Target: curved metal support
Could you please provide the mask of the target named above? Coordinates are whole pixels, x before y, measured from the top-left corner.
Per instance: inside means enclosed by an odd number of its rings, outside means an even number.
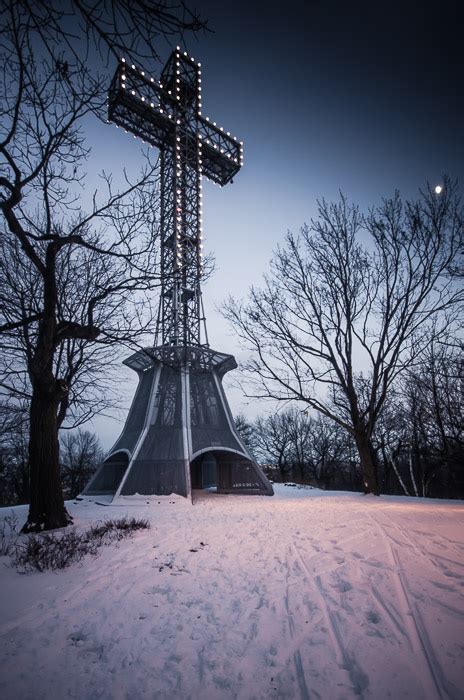
[[[162,494],[176,493],[186,497],[191,495],[191,465],[207,454],[213,455],[217,462],[218,490],[224,493],[247,493],[273,495],[272,486],[255,462],[235,429],[221,380],[225,373],[236,366],[234,357],[203,348],[161,346],[140,351],[124,362],[139,374],[139,383],[129,415],[121,435],[97,474],[83,493],[95,495],[98,484],[114,483],[114,456],[124,452],[129,459],[113,492],[116,496]]]

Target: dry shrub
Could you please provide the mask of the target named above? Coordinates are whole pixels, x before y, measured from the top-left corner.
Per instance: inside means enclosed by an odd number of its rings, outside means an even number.
[[[97,523],[81,534],[75,529],[60,533],[44,533],[28,535],[16,543],[9,551],[14,566],[25,572],[63,569],[71,564],[79,561],[88,554],[95,555],[100,546],[110,544],[130,536],[136,531],[142,529],[149,529],[150,525],[148,519],[139,519],[132,517],[106,521]]]

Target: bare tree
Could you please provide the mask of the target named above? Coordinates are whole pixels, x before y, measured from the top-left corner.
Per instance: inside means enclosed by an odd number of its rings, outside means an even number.
[[[80,430],[69,432],[65,432],[61,439],[61,470],[63,487],[68,498],[73,498],[79,494],[84,488],[99,465],[103,458],[103,451],[96,435],[89,431],[78,429]]]
[[[292,473],[292,479],[304,482],[309,478],[310,468],[310,455],[309,446],[313,427],[311,418],[295,407],[285,410],[285,415],[288,429],[289,441],[288,459],[291,465]]]
[[[250,451],[253,456],[256,448],[255,441],[255,433],[253,424],[242,413],[238,413],[234,418],[235,427],[239,435],[242,439],[246,446]]]
[[[356,462],[352,458],[352,453],[356,451],[351,449],[352,439],[340,425],[320,414],[315,417],[308,417],[309,424],[306,451],[307,474],[311,482],[322,488],[344,488],[355,489],[359,488],[360,477]]]
[[[427,434],[430,458],[436,464],[432,474],[441,482],[444,497],[462,497],[464,488],[464,421],[463,392],[464,370],[461,348],[454,349],[454,343],[432,340],[426,351],[423,365],[409,373],[409,381],[417,387],[416,392],[427,411],[426,415],[429,429]]]
[[[252,289],[247,304],[230,300],[224,312],[252,355],[245,368],[248,396],[300,401],[335,421],[354,437],[362,467],[365,492],[379,494],[375,455],[372,443],[374,429],[392,383],[422,352],[429,341],[428,329],[433,320],[437,332],[452,321],[452,315],[463,295],[452,274],[462,249],[463,211],[457,184],[446,179],[442,195],[437,195],[429,188],[415,201],[403,202],[398,193],[364,216],[344,198],[337,204],[319,204],[319,218],[303,228],[299,236],[289,233],[284,247],[278,249],[271,263],[271,270],[262,289]]]
[[[0,138],[0,198],[2,251],[6,253],[0,287],[0,326],[6,358],[3,387],[30,401],[29,450],[31,501],[25,532],[64,526],[71,520],[65,508],[60,484],[58,430],[73,403],[92,386],[93,376],[105,363],[105,353],[112,344],[137,340],[150,322],[149,293],[157,283],[157,207],[154,195],[158,167],[148,159],[139,177],[116,189],[111,176],[103,175],[103,192],[96,192],[87,211],[80,204],[80,190],[85,177],[83,168],[88,154],[82,125],[89,116],[104,118],[108,77],[87,66],[81,58],[96,53],[107,60],[115,49],[126,48],[131,56],[141,56],[153,44],[155,27],[162,33],[200,27],[180,3],[184,18],[174,16],[165,3],[118,0],[112,3],[98,3],[87,0],[73,1],[57,10],[53,3],[34,2],[12,3],[1,1],[0,53],[2,62]],[[26,361],[27,375],[21,374],[19,350]]]
[[[383,493],[396,493],[399,486],[400,492],[407,496],[411,495],[409,490],[408,481],[402,472],[402,458],[408,443],[408,427],[403,408],[402,395],[398,386],[392,386],[376,423],[373,440],[377,454],[380,471],[379,479]]]
[[[60,377],[69,389],[61,394],[57,417],[58,427],[75,427],[84,423],[96,414],[114,407],[118,399],[115,358],[118,354],[117,347],[143,338],[152,319],[151,285],[156,286],[157,281],[153,274],[135,284],[134,278],[124,284],[123,268],[119,259],[93,250],[85,250],[80,246],[71,245],[62,248],[56,262],[56,315],[58,324],[69,322],[85,325],[91,299],[99,300],[93,307],[93,325],[101,331],[92,344],[84,337],[63,337],[57,345],[53,360],[54,375]],[[4,234],[0,239],[0,317],[4,322],[0,340],[0,388],[17,399],[31,401],[31,386],[28,369],[34,356],[43,304],[43,278],[37,268],[24,253],[17,239]],[[156,258],[153,250],[153,271],[156,272]],[[113,290],[111,294],[105,296],[104,291]],[[156,229],[152,238],[156,242]]]
[[[28,416],[27,405],[23,402],[14,401],[8,395],[5,399],[2,393],[0,397],[0,506],[27,503],[29,498],[29,468],[27,443],[28,445]]]
[[[291,449],[291,420],[287,412],[281,412],[265,417],[258,417],[254,424],[255,436],[255,450],[259,461],[265,465],[270,463],[278,469],[280,480],[284,481],[289,478],[292,470]]]
[[[271,465],[278,473],[276,480],[290,480],[302,483],[307,483],[324,488],[359,488],[360,476],[356,461],[352,457],[352,439],[345,430],[328,418],[322,415],[313,416],[294,407],[267,417],[258,417],[253,425],[256,450],[259,460],[266,465]]]
[[[98,58],[104,64],[124,54],[145,64],[147,68],[152,68],[154,62],[158,61],[161,41],[169,42],[174,38],[178,40],[193,32],[208,31],[207,21],[203,19],[182,0],[62,0],[59,4],[38,0],[21,0],[21,16],[35,32],[35,46],[42,46],[53,60],[61,60],[62,68],[69,69],[69,65],[88,60],[98,66]],[[10,8],[11,4],[8,0],[1,0],[2,11]]]
[[[407,370],[385,403],[374,434],[375,445],[380,451],[387,493],[393,487],[389,472],[393,472],[403,492],[407,495],[423,496],[460,497],[463,493],[464,484],[463,455],[464,449],[462,395],[462,362],[460,354],[448,342],[439,342],[433,337],[419,364]]]

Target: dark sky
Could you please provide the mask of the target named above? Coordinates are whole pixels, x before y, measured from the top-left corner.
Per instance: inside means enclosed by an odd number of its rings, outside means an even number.
[[[202,112],[244,141],[245,162],[234,183],[223,188],[204,184],[204,215],[205,249],[215,253],[218,271],[207,285],[204,296],[211,346],[235,354],[240,362],[240,347],[216,309],[228,293],[243,297],[251,284],[259,285],[273,250],[290,228],[295,231],[315,214],[317,198],[337,199],[340,190],[363,207],[375,204],[398,188],[405,197],[414,197],[427,180],[437,185],[445,172],[464,180],[464,124],[462,26],[458,13],[458,3],[447,0],[428,2],[391,1],[349,2],[330,0],[289,0],[262,2],[198,0],[189,4],[197,9],[215,32],[188,39],[185,47],[202,65]],[[95,151],[96,162],[115,173],[124,166],[136,167],[142,162],[137,142],[112,126],[98,127]],[[251,416],[261,407],[245,407],[238,392],[229,392],[233,413],[243,410]],[[160,54],[167,59],[172,47],[160,41]],[[117,433],[118,427],[113,424],[108,433]]]
[[[427,180],[436,185],[445,173],[464,179],[463,25],[458,15],[458,1],[426,2],[394,1],[344,2],[337,0],[283,0],[279,2],[219,2],[204,0],[195,5],[215,32],[188,41],[187,50],[202,62],[203,112],[244,140],[245,163],[241,173],[223,190],[205,188],[205,230],[208,248],[215,251],[220,272],[211,282],[205,298],[209,309],[230,291],[241,295],[251,283],[258,285],[273,250],[288,229],[296,230],[315,214],[317,198],[337,199],[340,190],[364,207],[372,205],[398,188],[405,197],[414,197]],[[217,322],[218,316],[209,310],[210,325]]]
[[[411,192],[426,179],[436,180],[444,172],[461,175],[464,167],[464,140],[462,134],[464,110],[463,87],[463,25],[458,16],[458,2],[348,2],[319,0],[270,2],[216,2],[204,0],[194,4],[216,32],[188,42],[188,48],[199,53],[205,66],[204,107],[243,135],[249,159],[256,155],[267,171],[274,170],[276,178],[309,175],[323,181],[326,195],[340,187],[368,200],[390,192],[396,186]],[[322,190],[316,186],[318,197]]]

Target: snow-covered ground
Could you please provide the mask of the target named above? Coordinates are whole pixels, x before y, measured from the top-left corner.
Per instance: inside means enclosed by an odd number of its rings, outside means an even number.
[[[321,698],[325,700],[355,698],[464,698],[464,503],[388,497],[375,498],[346,493],[292,488],[277,484],[275,498],[199,494],[193,507],[177,496],[146,504],[105,507],[84,501],[69,507],[79,528],[96,520],[131,515],[150,517],[152,528],[111,546],[63,571],[22,575],[6,565],[0,567],[0,698],[14,700],[50,698],[111,699]],[[15,508],[23,516],[26,508]]]

